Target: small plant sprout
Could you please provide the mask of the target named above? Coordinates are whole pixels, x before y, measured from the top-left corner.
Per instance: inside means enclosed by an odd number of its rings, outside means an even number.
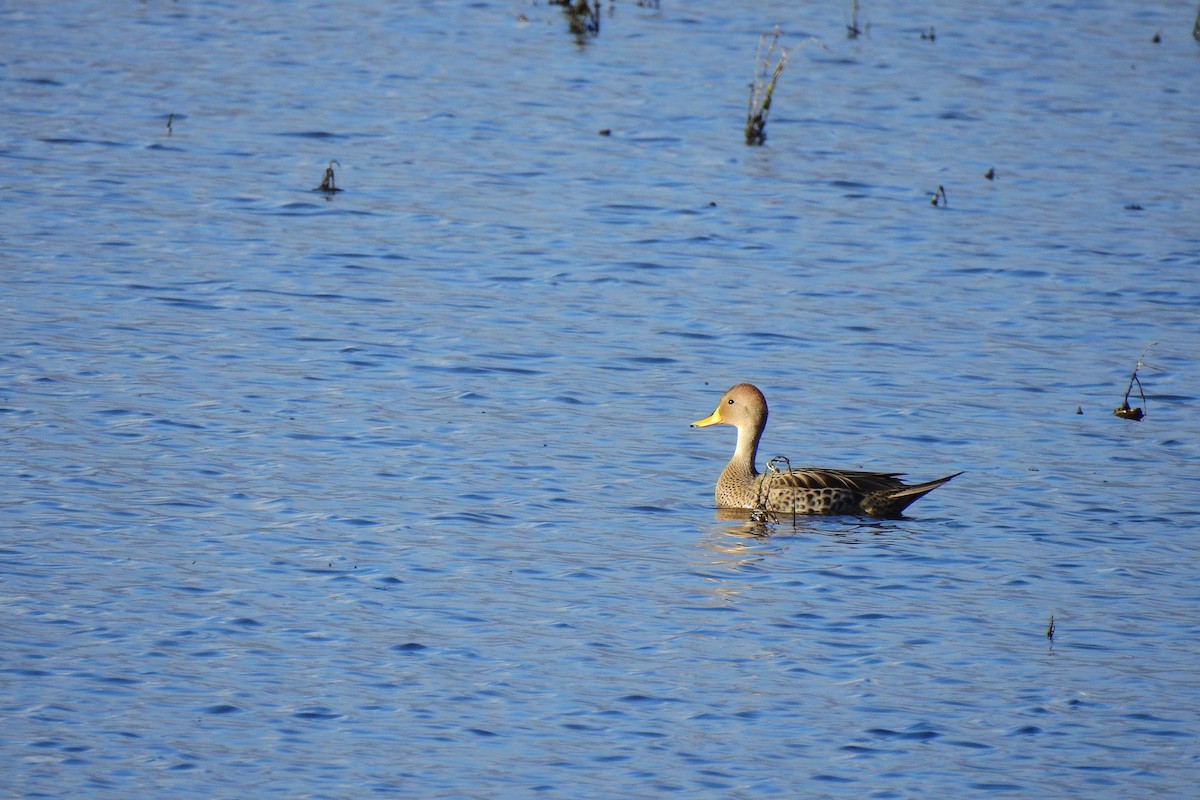
[[[781,33],[777,25],[771,34],[761,34],[756,54],[754,81],[751,86],[745,130],[746,145],[762,145],[766,140],[765,130],[773,93],[778,79],[787,61],[789,51],[779,47],[779,56],[772,69],[771,64]],[[771,43],[766,48],[765,55],[763,48],[769,35]]]
[[[1128,402],[1133,386],[1137,385],[1143,406],[1147,405],[1146,398],[1138,374],[1139,370],[1144,367],[1157,369],[1151,365],[1147,365],[1144,361],[1144,356],[1158,342],[1152,342],[1143,349],[1136,363],[1124,396],[1122,405],[1114,410],[1114,414],[1123,419],[1138,421],[1146,416],[1145,410],[1141,407],[1135,407],[1131,408]]]

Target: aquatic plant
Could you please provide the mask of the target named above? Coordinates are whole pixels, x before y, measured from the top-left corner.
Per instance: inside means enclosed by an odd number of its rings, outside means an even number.
[[[786,63],[789,54],[787,50],[780,48],[778,58],[772,70],[771,62],[781,34],[780,28],[776,25],[772,34],[761,34],[756,53],[754,80],[751,87],[745,130],[745,137],[747,145],[762,145],[766,139],[765,130],[773,93],[778,79]],[[764,54],[763,47],[769,35],[771,41]],[[769,71],[771,79],[766,79]]]

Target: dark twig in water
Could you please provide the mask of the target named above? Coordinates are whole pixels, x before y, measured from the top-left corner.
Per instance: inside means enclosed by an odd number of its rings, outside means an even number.
[[[775,456],[767,463],[767,472],[760,484],[758,496],[755,503],[754,513],[761,515],[765,520],[773,522],[777,519],[773,513],[767,510],[767,503],[771,485],[777,476],[791,472],[790,461],[786,456]]]
[[[166,123],[166,127],[168,136],[171,136],[173,132],[173,123],[174,113],[170,112]]]
[[[1148,406],[1138,374],[1139,370],[1146,365],[1144,361],[1144,356],[1158,342],[1152,342],[1143,349],[1135,365],[1121,406],[1114,410],[1114,414],[1120,418],[1137,421],[1143,419],[1146,415],[1146,411],[1140,407],[1131,408],[1128,402],[1133,386],[1137,385],[1143,406]]]
[[[789,54],[787,50],[780,48],[780,54],[772,71],[771,61],[781,33],[777,25],[771,34],[761,34],[756,54],[754,83],[752,83],[745,129],[745,137],[747,145],[762,145],[765,140],[765,128],[776,83],[786,63]],[[763,47],[768,35],[772,37],[764,56]],[[771,78],[767,80],[767,71],[771,69]]]
[[[767,471],[759,487],[758,495],[755,502],[755,506],[751,511],[751,519],[758,522],[777,523],[779,519],[778,515],[771,511],[767,507],[771,486],[778,477],[792,474],[789,458],[781,455],[770,459],[767,465]],[[800,517],[799,510],[794,506],[792,510],[793,526]]]
[[[858,0],[852,0],[851,20],[847,25],[847,39],[856,39],[862,32],[858,24],[859,6]]]
[[[767,471],[761,483],[753,512],[757,519],[768,522],[777,523],[779,519],[778,515],[768,510],[767,505],[772,484],[780,477],[791,475],[793,471],[788,457],[781,455],[770,458],[767,464]],[[793,507],[791,511],[793,528],[803,514],[797,505],[797,498],[793,493]]]
[[[926,40],[931,42],[936,41],[936,34],[934,26],[930,26],[927,32],[921,32],[921,40]]]
[[[943,185],[939,185],[937,190],[933,195],[931,199],[931,205],[937,207],[939,206],[948,207],[948,199]]]
[[[988,181],[994,180],[996,176],[996,172],[994,167],[990,167],[984,174],[984,176]]]
[[[324,176],[320,185],[315,190],[330,193],[335,193],[343,190],[337,188],[335,184],[335,177],[333,167],[336,163],[340,168],[340,163],[335,160],[331,160],[325,171]]]
[[[1050,615],[1048,626],[1046,632],[1046,637],[1052,641],[1054,637],[1055,628],[1055,624],[1053,615]]]

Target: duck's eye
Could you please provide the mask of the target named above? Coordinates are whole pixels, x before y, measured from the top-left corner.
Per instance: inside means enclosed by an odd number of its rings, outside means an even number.
[[[734,404],[734,400],[733,399],[729,399],[727,403],[731,405]]]

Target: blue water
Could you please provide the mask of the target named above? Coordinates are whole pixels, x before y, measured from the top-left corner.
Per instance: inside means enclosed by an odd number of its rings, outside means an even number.
[[[1200,60],[1191,3],[862,3],[863,37],[846,39],[850,4],[612,3],[596,36],[573,36],[561,8],[535,3],[66,3],[0,9],[0,185],[5,190],[0,281],[0,793],[7,797],[807,797],[1191,797],[1199,773],[1200,510],[1200,108],[1193,100]],[[836,516],[761,526],[713,511],[712,486],[734,443],[730,428],[688,429],[735,381],[755,381],[772,404],[762,459],[784,452],[794,463],[907,472],[914,481],[967,470],[893,523]],[[758,36],[779,23],[792,54],[777,87],[763,148],[746,148],[741,132]],[[1114,418],[1140,353],[1153,341],[1141,370],[1147,417],[1139,423]],[[332,160],[340,193],[313,192]]]

